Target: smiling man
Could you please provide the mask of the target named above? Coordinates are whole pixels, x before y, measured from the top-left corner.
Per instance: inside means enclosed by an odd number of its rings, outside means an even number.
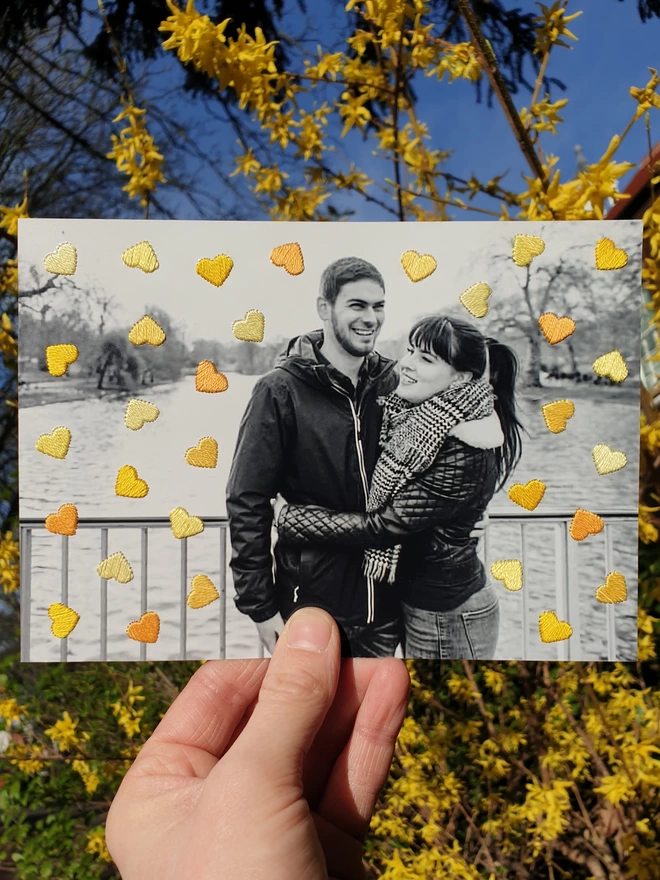
[[[322,274],[317,309],[324,328],[293,339],[273,369],[256,383],[241,424],[227,489],[227,506],[232,547],[232,567],[238,609],[251,617],[266,648],[271,652],[287,618],[299,607],[310,604],[330,612],[339,624],[345,656],[392,656],[399,640],[399,605],[391,587],[380,583],[375,591],[373,581],[363,574],[363,549],[354,547],[292,546],[280,541],[272,552],[273,499],[280,493],[289,503],[313,505],[339,511],[366,509],[370,478],[378,456],[378,442],[382,413],[378,400],[398,385],[393,363],[373,350],[384,320],[385,286],[381,274],[373,265],[357,257],[347,257],[330,264]]]

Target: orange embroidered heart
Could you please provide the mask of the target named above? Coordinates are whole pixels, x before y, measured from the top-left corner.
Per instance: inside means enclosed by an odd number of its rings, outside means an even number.
[[[569,529],[570,536],[577,541],[585,540],[590,535],[594,535],[600,533],[604,527],[604,520],[599,516],[589,511],[579,508],[576,511],[572,519]]]
[[[155,643],[158,638],[160,627],[160,619],[157,613],[149,611],[141,615],[140,621],[132,621],[127,627],[126,632],[128,637],[136,641],[146,643]]]
[[[302,251],[300,245],[296,242],[292,242],[275,247],[271,252],[270,257],[271,262],[276,266],[284,268],[288,274],[296,276],[301,274],[304,270],[304,261]]]
[[[542,612],[539,618],[539,631],[541,640],[545,643],[567,640],[572,635],[573,631],[571,626],[568,622],[559,620],[555,612],[551,611]]]
[[[625,577],[618,570],[607,574],[606,583],[598,587],[595,594],[598,601],[605,604],[617,604],[623,602],[627,599],[627,587]]]
[[[536,480],[532,480],[524,484],[516,483],[508,490],[508,494],[511,500],[528,510],[533,510],[538,506],[544,495],[546,487],[542,481]]]
[[[217,370],[214,364],[211,361],[205,360],[198,364],[195,377],[195,386],[197,391],[208,393],[218,393],[227,390],[228,386],[228,381],[226,376]]]
[[[570,336],[575,330],[576,325],[574,320],[566,316],[559,318],[556,314],[549,312],[541,315],[538,320],[538,325],[548,342],[553,345],[558,343]]]
[[[189,464],[197,467],[210,468],[215,468],[217,464],[218,454],[218,442],[213,438],[209,436],[201,438],[196,447],[189,448],[185,454],[185,459]]]
[[[67,503],[60,506],[57,513],[52,513],[47,516],[45,520],[45,526],[47,530],[54,534],[66,535],[71,536],[76,534],[78,519],[78,514],[76,506],[72,504]]]
[[[565,399],[542,405],[542,413],[547,427],[551,432],[556,434],[562,432],[566,429],[567,421],[572,418],[575,412],[575,407],[572,401]]]

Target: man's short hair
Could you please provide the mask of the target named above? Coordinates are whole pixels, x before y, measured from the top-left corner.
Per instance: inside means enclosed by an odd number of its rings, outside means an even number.
[[[376,282],[385,291],[385,285],[381,273],[370,263],[362,258],[354,257],[344,257],[330,264],[322,274],[320,282],[320,296],[331,304],[335,303],[341,289],[345,284],[356,281],[366,279]]]

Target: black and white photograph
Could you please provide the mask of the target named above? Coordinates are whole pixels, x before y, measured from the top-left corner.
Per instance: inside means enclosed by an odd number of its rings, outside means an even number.
[[[338,622],[345,656],[450,659],[633,661],[637,658],[637,546],[641,291],[641,223],[637,221],[525,223],[316,223],[78,220],[20,220],[19,285],[19,467],[21,559],[21,656],[23,661],[128,661],[259,657],[270,654],[289,616],[304,604],[322,607]]]

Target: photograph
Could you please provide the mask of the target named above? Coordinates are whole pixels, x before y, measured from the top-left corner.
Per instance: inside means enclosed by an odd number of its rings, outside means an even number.
[[[19,221],[19,493],[21,557],[21,659],[35,662],[245,658],[269,655],[290,614],[307,604],[323,608],[336,618],[345,656],[496,660],[635,660],[637,656],[637,544],[642,232],[640,221],[452,224],[235,222],[37,219]]]

